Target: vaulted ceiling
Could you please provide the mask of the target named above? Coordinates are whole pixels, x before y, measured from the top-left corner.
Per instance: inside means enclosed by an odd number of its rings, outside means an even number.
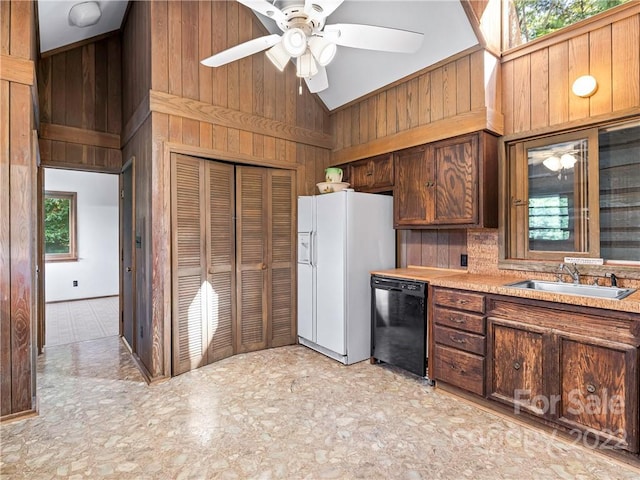
[[[421,48],[414,54],[390,53],[344,47],[339,47],[335,59],[326,67],[330,87],[318,94],[328,109],[333,110],[349,102],[477,44],[478,40],[460,2],[455,0],[347,0],[327,18],[327,24],[342,23],[355,23],[403,29],[425,34]],[[115,0],[99,0],[103,14],[98,23],[90,27],[80,28],[69,24],[68,11],[79,1],[55,0],[38,0],[41,52],[45,52],[105,33],[119,29],[122,23],[128,2]],[[256,15],[271,33],[281,33],[274,21],[257,13]]]

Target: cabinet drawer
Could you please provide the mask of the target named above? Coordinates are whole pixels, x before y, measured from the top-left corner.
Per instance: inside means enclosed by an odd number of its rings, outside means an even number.
[[[434,328],[434,342],[441,344],[483,356],[485,355],[485,337],[483,336],[457,330],[437,325]]]
[[[475,312],[484,313],[485,311],[485,297],[481,294],[471,293],[458,290],[453,290],[436,288],[434,291],[434,304]]]
[[[434,307],[433,311],[434,319],[434,323],[445,326],[484,335],[485,333],[485,317],[479,315],[462,312],[439,307]]]
[[[435,379],[445,382],[452,385],[479,395],[484,395],[484,358],[476,355],[436,344],[434,354],[434,367]]]

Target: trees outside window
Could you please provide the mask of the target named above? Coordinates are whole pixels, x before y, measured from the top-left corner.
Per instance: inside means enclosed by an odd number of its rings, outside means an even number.
[[[523,44],[567,26],[571,25],[628,1],[630,0],[512,0],[507,2],[509,25],[509,36],[507,48],[511,48]]]
[[[47,261],[72,260],[77,260],[76,237],[76,206],[77,194],[74,192],[58,192],[46,191],[44,202],[44,226],[45,248],[45,258]]]

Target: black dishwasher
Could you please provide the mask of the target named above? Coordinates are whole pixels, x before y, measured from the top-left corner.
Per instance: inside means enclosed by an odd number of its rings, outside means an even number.
[[[427,331],[426,301],[427,295],[426,282],[386,277],[373,274],[371,278],[372,344],[371,360],[376,360],[396,366],[425,378],[427,357],[426,353]]]

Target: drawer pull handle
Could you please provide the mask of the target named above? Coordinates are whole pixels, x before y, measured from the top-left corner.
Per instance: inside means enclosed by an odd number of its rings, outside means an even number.
[[[468,300],[461,299],[463,300],[459,300],[459,303],[463,305],[468,303]]]
[[[592,384],[587,384],[586,388],[587,392],[592,394],[596,392],[596,386]]]
[[[461,318],[453,318],[452,321],[456,323],[461,324],[465,323],[465,320]]]
[[[515,363],[514,361],[513,367],[515,370],[519,370],[521,368],[521,364],[520,363],[516,361]]]
[[[452,337],[454,336],[450,336],[450,338],[453,342],[457,343],[462,344],[466,343],[466,339],[462,338],[463,339]]]

